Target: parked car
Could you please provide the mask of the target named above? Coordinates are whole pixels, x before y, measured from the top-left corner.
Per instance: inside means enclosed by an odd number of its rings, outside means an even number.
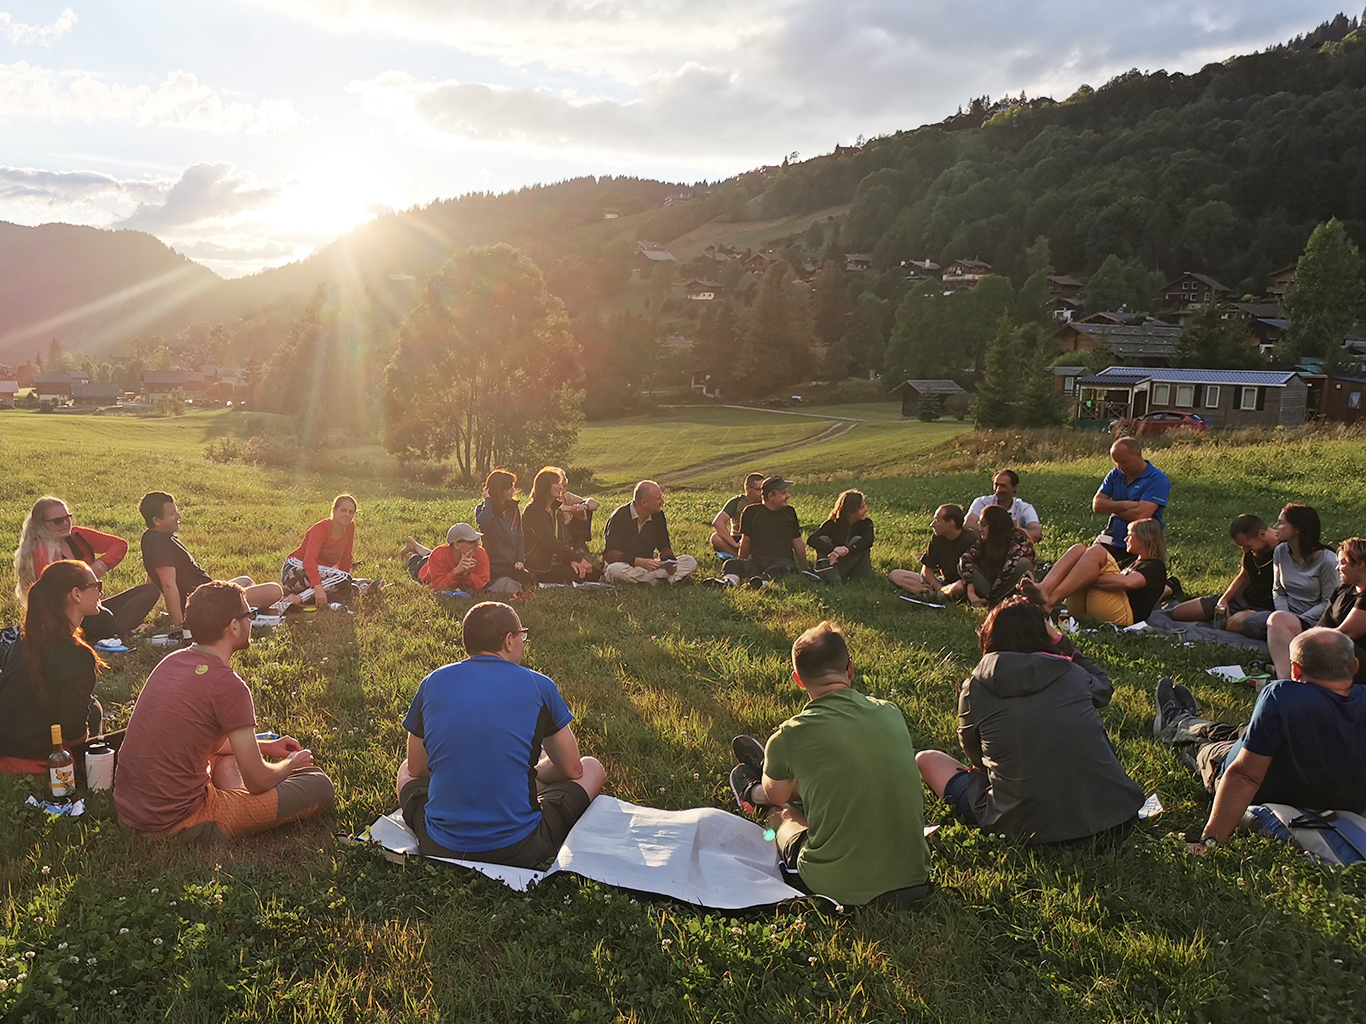
[[[1193,413],[1163,411],[1150,413],[1140,417],[1116,420],[1111,425],[1111,431],[1122,435],[1137,436],[1162,434],[1175,429],[1187,429],[1199,432],[1207,432],[1210,422]]]

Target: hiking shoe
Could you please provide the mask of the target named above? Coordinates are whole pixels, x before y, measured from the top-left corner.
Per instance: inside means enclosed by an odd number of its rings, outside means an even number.
[[[1173,694],[1175,702],[1181,707],[1189,711],[1193,714],[1199,714],[1199,707],[1189,688],[1183,684],[1175,684],[1173,688]]]
[[[746,585],[749,589],[756,590],[763,589],[770,582],[762,576],[754,576],[747,581]]]
[[[748,764],[741,763],[736,765],[730,774],[730,784],[737,804],[741,811],[748,814],[754,813],[756,804],[750,799],[754,785],[762,781],[762,775],[760,770]]]
[[[801,575],[816,582],[827,582],[825,578],[818,572],[810,569],[801,570]]]
[[[738,735],[732,741],[732,750],[738,762],[743,765],[748,765],[762,771],[765,754],[765,748],[757,739],[748,735]]]

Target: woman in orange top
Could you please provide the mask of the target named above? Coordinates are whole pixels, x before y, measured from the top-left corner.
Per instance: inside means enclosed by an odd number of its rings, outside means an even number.
[[[284,605],[299,604],[311,599],[320,608],[326,607],[329,601],[339,601],[350,598],[352,591],[353,548],[357,502],[352,496],[343,493],[334,500],[331,517],[315,523],[307,532],[299,548],[287,558],[282,571],[281,582],[286,595]]]
[[[20,540],[14,554],[16,593],[21,609],[25,608],[29,591],[47,566],[55,561],[70,559],[85,563],[100,581],[122,561],[128,550],[128,543],[119,537],[76,525],[64,501],[56,497],[44,496],[35,503],[22,525]],[[160,589],[145,580],[140,584],[103,600],[97,612],[88,617],[82,626],[85,638],[92,642],[116,636],[128,637],[153,609],[160,598]]]

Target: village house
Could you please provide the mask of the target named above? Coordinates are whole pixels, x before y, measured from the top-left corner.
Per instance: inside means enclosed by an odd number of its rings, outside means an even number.
[[[1267,295],[1280,299],[1294,282],[1298,263],[1293,263],[1268,273],[1266,291]]]
[[[846,272],[856,272],[860,273],[865,272],[871,269],[873,260],[871,254],[859,253],[844,253],[844,259]]]
[[[72,404],[78,407],[100,407],[120,404],[123,396],[123,388],[117,383],[85,383],[87,384],[72,384],[71,395]]]
[[[776,257],[761,253],[754,253],[744,261],[745,267],[750,271],[756,273],[761,273],[765,271],[777,261]]]
[[[17,380],[0,380],[0,408],[13,408],[15,397],[20,388]]]
[[[951,379],[929,379],[925,380],[908,380],[898,387],[902,397],[901,417],[910,418],[917,416],[920,404],[923,399],[932,396],[937,396],[942,400],[954,395],[966,394],[965,390]]]
[[[1114,365],[1095,375],[1078,378],[1076,421],[1080,425],[1090,421],[1105,427],[1115,420],[1139,417],[1158,412],[1193,413],[1208,421],[1216,429],[1299,427],[1307,420],[1308,383],[1298,371],[1182,369]]]
[[[1164,306],[1176,309],[1194,309],[1212,300],[1221,300],[1230,295],[1231,290],[1208,276],[1198,273],[1186,272],[1164,285],[1161,291]]]
[[[902,263],[906,270],[906,276],[908,280],[940,280],[942,267],[928,259],[922,260],[910,260]]]
[[[1150,365],[1169,365],[1175,355],[1182,328],[1151,319],[1140,325],[1076,322],[1065,325],[1058,334],[1060,348],[1064,352],[1088,352],[1104,349],[1121,362],[1135,361]]]
[[[1320,417],[1332,421],[1352,424],[1363,421],[1363,394],[1366,390],[1366,377],[1334,374],[1325,379],[1319,410]]]
[[[683,284],[683,291],[688,299],[696,301],[711,301],[719,297],[722,290],[722,285],[713,281],[695,278],[689,280]]]
[[[946,290],[951,291],[974,287],[980,280],[991,272],[991,265],[974,258],[955,260],[944,266],[941,278]]]
[[[45,402],[64,404],[71,399],[73,384],[89,384],[89,376],[81,371],[64,371],[62,372],[36,373],[32,376],[34,393],[40,403]]]
[[[607,207],[602,209],[602,218],[605,220],[610,220],[619,219],[621,215],[620,210],[616,208]]]
[[[142,393],[148,400],[160,395],[169,394],[178,389],[190,395],[203,393],[212,382],[206,379],[205,375],[198,371],[142,371],[141,376]]]

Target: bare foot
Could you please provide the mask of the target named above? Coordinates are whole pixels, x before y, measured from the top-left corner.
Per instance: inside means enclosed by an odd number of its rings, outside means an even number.
[[[1039,584],[1029,579],[1023,579],[1019,585],[1019,590],[1029,601],[1047,612],[1051,612],[1052,608],[1046,600],[1044,592]]]
[[[400,558],[416,553],[417,543],[414,537],[408,536],[405,540],[404,544],[400,551]]]

